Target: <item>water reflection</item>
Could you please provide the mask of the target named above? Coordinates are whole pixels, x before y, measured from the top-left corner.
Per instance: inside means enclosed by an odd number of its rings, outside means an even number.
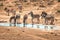
[[[54,29],[52,30],[59,30],[60,28],[59,28],[54,25],[48,25],[38,24],[34,24],[33,27],[32,26],[32,24],[28,24],[24,25],[28,28],[32,28],[38,29],[37,28],[44,30],[45,29],[50,30]],[[6,27],[10,26],[10,23],[0,23],[0,26],[6,26]],[[23,23],[21,24],[16,24],[17,27],[23,27]],[[11,25],[14,26],[14,24]]]

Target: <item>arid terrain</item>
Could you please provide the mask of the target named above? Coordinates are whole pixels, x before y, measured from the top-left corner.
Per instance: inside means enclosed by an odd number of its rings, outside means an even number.
[[[60,2],[58,2],[58,0],[49,0],[49,1],[48,0],[36,0],[36,1],[33,1],[31,0],[31,3],[30,0],[24,0],[22,1],[22,0],[0,0],[0,23],[9,23],[10,18],[12,16],[13,13],[10,11],[15,10],[16,11],[16,14],[19,14],[21,16],[20,19],[19,18],[17,22],[19,22],[19,23],[23,23],[23,18],[25,14],[28,14],[29,12],[33,11],[34,14],[38,14],[41,15],[42,11],[45,11],[47,14],[50,14],[54,16],[54,25],[56,25],[56,26],[60,26]],[[0,26],[0,40],[60,40],[60,30],[53,30],[48,32],[47,31],[43,31],[39,29],[20,28],[20,27],[2,27],[2,26]],[[33,18],[30,15],[28,15],[28,19],[26,20],[26,23],[28,23],[29,24],[32,23],[32,20],[31,19]],[[39,24],[44,24],[44,19],[39,18],[40,19]],[[37,24],[37,19],[35,19],[33,20],[35,24],[36,23]],[[8,9],[8,11],[5,10],[6,7]],[[20,8],[20,6],[23,6]],[[8,14],[9,13],[9,15]],[[21,9],[22,8],[22,9]]]
[[[60,31],[56,30],[57,31],[52,31],[48,32],[37,29],[29,29],[25,28],[13,27],[0,27],[0,40],[60,40]]]
[[[37,2],[31,1],[33,2],[27,1],[27,2],[20,0],[4,0],[6,1],[2,0],[0,3],[0,18],[1,20],[0,21],[10,22],[9,21],[10,18],[13,13],[9,12],[11,11],[7,12],[7,11],[3,9],[8,8],[9,10],[13,10],[12,9],[16,11],[16,14],[20,14],[21,17],[20,18],[19,22],[22,23],[23,21],[23,17],[24,15],[30,13],[28,12],[33,11],[34,14],[39,14],[39,16],[42,12],[43,11],[44,11],[49,14],[53,15],[55,17],[54,24],[56,25],[60,25],[60,12],[56,12],[59,11],[60,11],[60,2],[54,1],[53,0],[49,1],[45,0],[46,1],[41,0],[43,1],[39,0],[41,1],[37,0]],[[32,16],[28,15],[28,18],[26,22],[29,23],[31,23],[32,19],[31,21],[31,17]],[[44,24],[44,20],[42,19],[41,18],[39,22],[41,23],[39,24]],[[34,22],[37,23],[37,21],[38,20],[34,19]],[[22,6],[22,9],[18,7],[21,6]],[[8,16],[8,12],[10,15],[11,16]],[[50,4],[49,5],[49,3],[50,3]],[[42,5],[44,6],[41,6]],[[3,16],[2,17],[2,15],[3,15]],[[28,22],[28,20],[29,20],[29,21]]]

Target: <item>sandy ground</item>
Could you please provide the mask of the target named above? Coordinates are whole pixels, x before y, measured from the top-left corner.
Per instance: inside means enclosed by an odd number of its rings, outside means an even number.
[[[60,40],[60,31],[56,31],[48,32],[36,29],[29,29],[25,28],[13,27],[0,27],[0,40]]]

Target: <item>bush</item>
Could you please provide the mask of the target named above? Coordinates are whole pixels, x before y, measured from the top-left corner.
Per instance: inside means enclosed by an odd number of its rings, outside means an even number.
[[[60,0],[57,1],[60,2]]]
[[[60,13],[60,10],[58,10],[56,11]]]
[[[27,0],[22,0],[25,2],[27,2]]]
[[[3,3],[0,3],[0,6],[3,6]]]
[[[36,4],[32,4],[35,6],[36,6]]]
[[[31,2],[36,2],[38,0],[31,0]]]
[[[0,0],[1,1],[7,1],[5,0]]]

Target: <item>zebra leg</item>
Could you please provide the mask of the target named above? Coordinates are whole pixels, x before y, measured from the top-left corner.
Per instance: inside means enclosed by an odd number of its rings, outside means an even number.
[[[16,26],[16,19],[14,19],[14,26]]]
[[[40,22],[39,18],[37,18],[38,22],[39,25],[39,20]]]
[[[48,26],[45,26],[45,30],[49,29],[48,28]]]
[[[10,25],[11,27],[11,22]]]
[[[8,15],[9,17],[9,13],[8,11]]]
[[[34,23],[33,22],[33,17],[32,20],[32,28],[33,26]]]
[[[45,19],[45,23],[47,26],[48,22],[48,21],[49,20]]]
[[[25,27],[25,18],[23,21],[23,27]]]
[[[10,17],[9,23],[10,21],[10,25],[11,27],[11,23],[12,19]]]
[[[38,17],[37,19],[38,23],[39,24],[39,21],[40,21]],[[38,24],[38,29],[39,27],[39,26]]]
[[[49,24],[54,25],[54,19],[51,19],[51,23]]]

